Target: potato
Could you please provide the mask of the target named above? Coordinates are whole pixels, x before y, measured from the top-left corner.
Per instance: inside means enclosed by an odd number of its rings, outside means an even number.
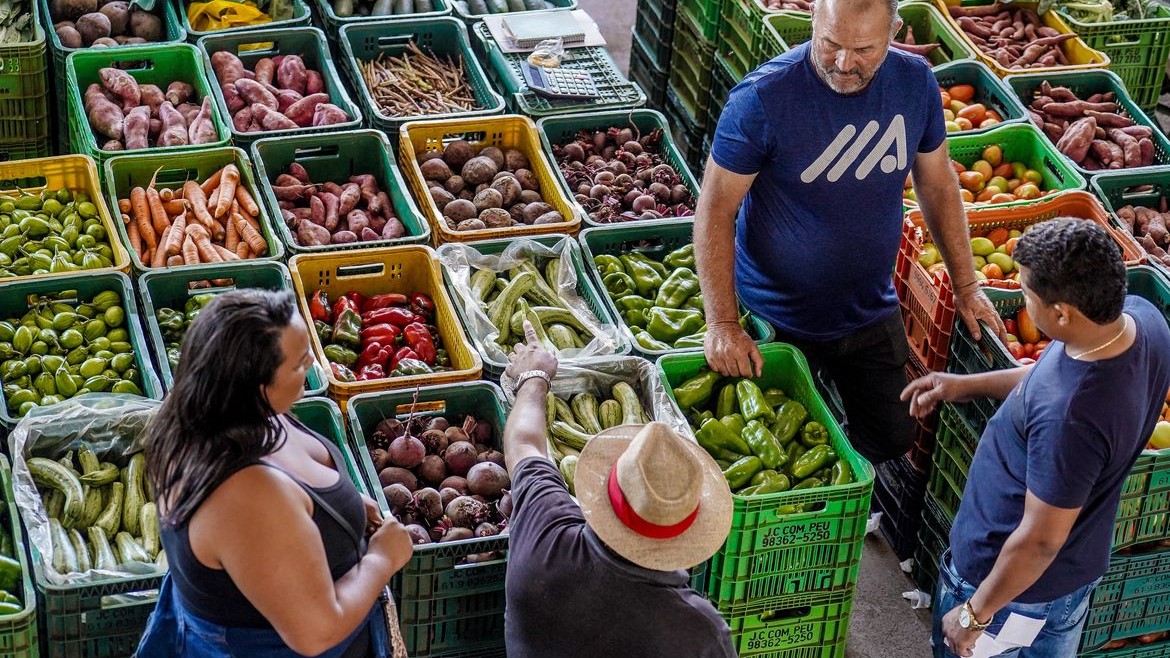
[[[475,185],[486,184],[492,180],[498,170],[498,165],[488,157],[478,156],[467,161],[463,166],[461,170],[461,175],[468,184]]]
[[[443,215],[455,222],[458,223],[471,218],[477,217],[479,212],[473,202],[463,199],[457,199],[445,205],[442,209]]]
[[[128,2],[124,0],[115,0],[105,4],[98,11],[107,17],[110,23],[110,30],[112,35],[120,36],[125,35],[129,26],[130,11]]]
[[[500,208],[503,206],[503,195],[497,190],[489,187],[476,194],[473,201],[477,211],[481,212],[487,209]]]
[[[444,188],[453,195],[459,195],[465,188],[466,184],[462,176],[457,175],[453,175],[448,178],[444,184]]]
[[[525,224],[531,224],[535,223],[536,219],[546,214],[554,211],[552,207],[548,204],[543,202],[535,202],[526,204],[522,219]]]
[[[130,32],[132,36],[142,38],[149,42],[156,42],[162,40],[164,34],[163,25],[161,19],[153,13],[144,10],[136,9],[131,11],[130,22]]]
[[[487,228],[484,222],[478,218],[471,218],[458,223],[454,229],[458,231],[462,231],[483,230]]]
[[[111,36],[111,20],[104,14],[96,12],[91,12],[79,17],[76,23],[76,27],[82,38],[83,43],[89,45],[102,38],[106,38]]]
[[[452,169],[461,169],[470,160],[475,156],[475,152],[469,143],[463,140],[456,140],[445,147],[442,153],[442,157]]]
[[[521,169],[527,169],[531,166],[528,159],[521,151],[514,149],[509,149],[504,152],[505,161],[504,165],[508,170],[513,171]]]
[[[526,189],[521,192],[520,201],[527,204],[542,202],[543,198],[538,192]]]
[[[554,223],[560,223],[565,221],[564,217],[557,211],[551,211],[537,218],[534,222],[535,225],[549,224]]]
[[[514,170],[514,174],[524,190],[529,190],[538,191],[540,187],[539,183],[534,173],[528,169],[524,168]]]
[[[51,16],[54,21],[67,20],[74,21],[87,13],[96,12],[98,8],[97,0],[53,0],[50,4],[50,10]]]
[[[445,208],[447,204],[455,200],[455,196],[441,187],[433,186],[429,190],[432,199],[439,208]]]
[[[504,167],[506,161],[503,151],[498,148],[493,146],[489,146],[481,150],[478,157],[485,157],[491,159],[496,165],[497,169]]]
[[[417,159],[420,165],[426,161],[438,158],[440,159],[444,157],[443,152],[436,150],[429,150],[420,155],[419,155]]]
[[[55,29],[58,38],[64,48],[79,48],[83,47],[83,40],[81,35],[72,24],[68,25],[63,25]]]
[[[487,228],[504,228],[511,227],[513,223],[512,217],[508,211],[501,208],[489,208],[484,210],[480,213],[479,218],[484,223]]]
[[[115,40],[109,37],[105,37],[95,40],[91,45],[91,47],[98,48],[112,47],[121,45]]]
[[[439,158],[433,158],[422,163],[420,167],[422,173],[425,179],[435,181],[442,183],[448,180],[452,175],[451,169],[443,159]]]
[[[509,174],[502,177],[498,177],[492,184],[490,189],[499,192],[502,198],[501,207],[510,207],[519,201],[522,190],[520,183],[514,177]]]
[[[527,204],[521,203],[516,203],[509,208],[509,213],[515,223],[524,223],[524,211],[527,207]]]

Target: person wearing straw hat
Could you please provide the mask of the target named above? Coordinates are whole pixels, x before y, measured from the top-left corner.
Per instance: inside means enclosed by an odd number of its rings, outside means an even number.
[[[708,559],[723,545],[731,525],[732,503],[729,489],[715,461],[694,442],[683,438],[662,422],[614,427],[595,435],[581,452],[574,480],[579,506],[547,451],[545,399],[558,365],[555,356],[540,346],[532,327],[525,322],[526,343],[515,348],[506,373],[514,380],[515,401],[504,432],[504,453],[512,481],[513,511],[509,525],[509,554],[506,587],[505,636],[509,658],[540,658],[582,656],[686,656],[694,658],[735,657],[727,624],[711,604],[690,588],[687,569]]]

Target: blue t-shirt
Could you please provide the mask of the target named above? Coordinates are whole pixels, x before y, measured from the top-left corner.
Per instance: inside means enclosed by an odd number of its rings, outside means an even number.
[[[1129,295],[1124,311],[1137,322],[1137,338],[1125,353],[1107,360],[1084,362],[1067,357],[1062,343],[1052,342],[1027,377],[1013,391],[988,424],[974,456],[961,505],[950,536],[953,562],[962,578],[978,585],[988,576],[1007,539],[1023,519],[1026,491],[1055,508],[1082,509],[1063,548],[1039,580],[1015,600],[1025,603],[1047,602],[1060,598],[1102,576],[1108,568],[1114,526],[1122,485],[1152,432],[1170,384],[1170,330],[1164,317],[1151,303]]]
[[[712,144],[712,157],[718,165],[740,175],[758,174],[740,209],[736,227],[736,288],[741,302],[782,330],[805,340],[833,340],[886,319],[898,304],[892,283],[892,268],[902,235],[902,191],[916,152],[934,152],[946,138],[938,85],[925,58],[892,49],[868,86],[858,95],[837,94],[818,77],[809,58],[810,46],[806,43],[762,65],[731,91]]]

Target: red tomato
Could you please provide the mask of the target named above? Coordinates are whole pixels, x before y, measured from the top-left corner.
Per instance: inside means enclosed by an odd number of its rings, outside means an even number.
[[[1036,351],[1034,343],[1024,343],[1022,346],[1023,355],[1026,357],[1035,357]]]
[[[1007,343],[1007,348],[1012,357],[1017,360],[1025,357],[1024,346],[1017,342],[1014,341]]]
[[[1018,328],[1017,324],[1015,320],[1009,318],[1004,321],[1006,333],[1014,335],[1018,335]]]

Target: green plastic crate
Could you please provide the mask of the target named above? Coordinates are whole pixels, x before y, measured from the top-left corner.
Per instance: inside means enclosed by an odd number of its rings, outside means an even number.
[[[673,32],[673,24],[677,6],[673,0],[643,0],[638,2],[633,30],[635,47],[640,45],[651,67],[661,71],[666,69],[670,63]],[[641,85],[649,92],[647,85]]]
[[[996,126],[986,131],[973,134],[948,136],[947,140],[950,158],[968,167],[981,158],[985,147],[995,143],[1002,147],[1004,161],[1022,162],[1030,169],[1038,171],[1043,177],[1042,190],[1056,190],[1084,189],[1087,181],[1078,171],[1032,123],[1022,123]],[[1036,200],[1020,200],[994,205],[999,208],[1013,207],[1034,203]]]
[[[967,481],[969,470],[980,435],[960,414],[953,403],[943,403],[940,407],[935,449],[932,455],[933,468],[929,472],[928,491],[947,518],[953,520],[957,513]]]
[[[1148,3],[1148,7],[1154,16],[1145,19],[1103,22],[1084,22],[1073,17],[1061,6],[1054,7],[1065,22],[1091,47],[1108,55],[1110,59],[1109,69],[1121,78],[1137,106],[1152,113],[1158,104],[1167,61],[1170,56],[1170,8],[1158,3]]]
[[[922,515],[918,538],[918,545],[914,554],[913,579],[920,590],[934,595],[939,575],[939,565],[943,554],[949,547],[949,539],[952,523],[931,496],[927,494],[922,510]]]
[[[672,48],[669,84],[677,99],[697,127],[701,130],[706,127],[708,119],[706,112],[708,98],[714,66],[715,44],[703,38],[700,28],[688,13],[680,11],[676,14]]]
[[[715,57],[716,62],[714,68],[710,98],[707,113],[709,117],[708,126],[705,135],[706,141],[705,143],[708,147],[713,140],[722,111],[726,104],[731,90],[742,80],[743,76],[737,73],[729,60],[718,53]]]
[[[218,51],[226,51],[238,56],[248,70],[252,70],[258,60],[284,54],[296,54],[301,56],[307,69],[315,70],[320,73],[331,103],[343,110],[351,118],[347,122],[325,126],[303,127],[255,132],[243,132],[236,129],[232,121],[228,121],[232,140],[238,146],[243,146],[262,138],[273,138],[341,131],[360,127],[362,123],[361,110],[351,99],[340,78],[330,56],[325,34],[319,29],[311,27],[288,27],[241,32],[218,33],[200,38],[197,44],[203,58],[203,65],[211,81],[216,105],[221,117],[231,118],[223,93],[220,81],[216,78],[211,62],[211,56]]]
[[[734,0],[725,0],[722,4],[719,34],[716,44],[717,56],[722,57],[738,77],[743,77],[767,59],[757,61],[756,50],[756,42],[761,40],[766,33],[759,24],[746,20],[738,20],[746,6]]]
[[[21,580],[21,591],[12,593],[21,598],[25,608],[18,614],[0,616],[0,654],[13,658],[35,658],[39,656],[37,628],[36,593],[33,587],[28,550],[25,545],[24,535],[13,491],[12,474],[8,458],[0,454],[0,485],[3,493],[6,516],[0,515],[4,526],[0,530],[10,534],[14,550],[13,556],[20,564],[22,573]]]
[[[217,264],[204,264],[188,267],[146,271],[138,280],[138,289],[142,312],[142,322],[151,345],[156,367],[165,389],[169,390],[173,386],[174,376],[167,358],[165,342],[156,318],[156,311],[162,308],[170,308],[182,311],[187,299],[195,294],[212,293],[238,288],[264,288],[272,290],[292,290],[293,286],[287,268],[279,262],[259,261],[254,263],[236,262]],[[313,368],[306,374],[305,396],[322,395],[327,388],[327,380],[319,365],[314,363]],[[187,285],[193,282],[225,278],[231,282],[224,286],[190,290]]]
[[[705,105],[703,114],[704,124],[699,126],[696,118],[682,103],[673,87],[668,85],[666,92],[666,100],[663,112],[671,126],[671,130],[675,145],[683,155],[687,163],[696,171],[702,172],[705,167],[705,162],[702,158],[702,142],[706,134],[708,119]]]
[[[489,75],[496,89],[503,94],[509,111],[535,118],[562,113],[642,107],[646,102],[646,95],[639,86],[626,78],[608,50],[599,46],[573,48],[569,51],[573,58],[561,60],[561,66],[569,70],[588,72],[599,92],[598,98],[588,100],[544,98],[529,90],[523,78],[522,69],[527,55],[523,53],[503,53],[484,22],[478,22],[471,29],[473,47],[481,60],[490,62]]]
[[[169,44],[161,46],[139,46],[114,49],[90,49],[71,53],[66,62],[66,86],[68,95],[68,117],[73,151],[91,156],[99,163],[126,151],[103,151],[89,124],[82,99],[83,91],[89,84],[100,83],[98,72],[101,68],[113,66],[125,69],[141,84],[154,84],[165,90],[170,83],[177,80],[192,84],[197,103],[213,92],[198,49],[188,44]],[[231,133],[218,108],[212,105],[212,119],[220,139],[210,144],[148,148],[141,153],[188,157],[195,152],[228,144]]]
[[[654,107],[662,107],[665,102],[665,95],[669,74],[665,67],[658,66],[654,57],[655,48],[635,30],[631,36],[631,45],[629,70],[629,79],[643,89],[647,96],[647,105]],[[659,51],[665,50],[665,61],[669,64],[671,42],[668,37],[664,46],[658,47]],[[640,3],[640,7],[646,3]]]
[[[1164,658],[1170,654],[1170,638],[1153,644],[1145,645],[1138,643],[1130,644],[1121,649],[1105,651],[1085,651],[1078,654],[1078,658]]]
[[[32,33],[30,42],[0,44],[0,116],[3,120],[0,125],[41,118],[48,113],[48,100],[49,80],[46,32],[55,35],[50,26],[46,28],[37,18],[43,10],[32,4]],[[12,135],[14,128],[0,128],[0,140],[10,141],[17,137],[32,139],[34,135]],[[36,126],[19,131],[27,133],[34,132]],[[19,12],[19,5],[14,10]]]
[[[731,529],[724,546],[713,557],[708,578],[708,597],[723,614],[758,614],[769,610],[810,605],[819,596],[848,593],[856,584],[875,474],[872,466],[855,451],[818,391],[804,356],[794,346],[773,342],[759,348],[764,361],[763,376],[755,380],[761,387],[777,387],[806,406],[811,420],[823,423],[829,431],[832,447],[851,469],[855,479],[851,484],[747,497],[733,495],[733,515]],[[656,364],[668,396],[674,401],[673,389],[697,374],[708,365],[702,352],[663,355]],[[785,513],[785,506],[803,505],[809,511]]]
[[[320,397],[298,401],[292,407],[291,414],[307,427],[331,441],[338,447],[344,461],[344,472],[339,465],[335,465],[356,487],[360,493],[369,495],[370,491],[362,473],[360,465],[353,452],[352,444],[348,441],[345,422],[339,407],[334,401],[327,398]]]
[[[673,168],[692,195],[697,199],[700,187],[674,143],[667,120],[659,111],[648,109],[637,109],[627,111],[617,110],[613,111],[546,117],[536,123],[545,153],[551,162],[557,162],[553,149],[554,145],[562,146],[574,140],[580,130],[592,131],[605,130],[611,127],[633,127],[636,134],[645,135],[655,130],[662,130],[659,152],[664,162]],[[557,180],[570,199],[575,198],[576,190],[570,189],[558,165],[556,169]],[[574,205],[578,208],[585,224],[589,226],[599,226],[604,225],[593,220],[579,203],[574,200]]]
[[[440,246],[438,251],[441,261],[449,253],[469,248],[481,255],[498,255],[517,241],[530,241],[552,249],[564,240],[566,244],[561,254],[562,264],[567,260],[578,280],[576,292],[600,323],[618,326],[617,321],[611,314],[613,308],[605,303],[606,294],[598,289],[592,277],[587,273],[578,243],[571,238],[559,235],[548,235],[523,238],[506,238],[468,243],[448,243]],[[498,379],[508,365],[507,361],[492,361],[483,345],[484,337],[473,335],[469,328],[468,332],[481,356],[485,372],[494,379]],[[465,314],[466,303],[457,292],[448,269],[443,267],[443,276],[448,292],[453,300],[457,300],[456,310],[464,327],[469,327]],[[620,335],[612,355],[619,356],[629,354],[632,346]],[[543,272],[546,260],[537,260],[537,268]],[[576,359],[561,357],[560,363],[573,363]]]
[[[138,307],[135,301],[130,278],[119,272],[90,273],[61,275],[37,279],[21,280],[0,283],[0,308],[5,309],[4,317],[21,317],[30,307],[29,296],[59,293],[68,290],[75,290],[81,299],[90,299],[99,292],[113,290],[121,296],[125,319],[124,327],[128,332],[135,358],[134,366],[139,372],[140,388],[146,397],[162,400],[163,390],[151,364],[149,347],[141,326]],[[5,395],[0,390],[0,423],[10,429],[19,420],[8,411]]]
[[[339,36],[341,28],[347,25],[358,25],[370,22],[382,22],[388,19],[395,20],[411,20],[444,16],[450,15],[452,11],[452,0],[430,0],[434,10],[429,12],[412,13],[408,15],[364,16],[355,14],[347,17],[340,17],[333,11],[332,0],[314,0],[315,10],[315,19],[323,28],[335,44],[341,40]]]
[[[714,44],[719,36],[720,32],[721,12],[721,0],[676,0],[676,14],[686,14],[689,20],[698,30],[699,36],[707,43]]]
[[[184,31],[189,42],[194,43],[204,36],[235,34],[265,29],[306,26],[310,24],[312,13],[309,6],[302,0],[288,0],[292,8],[292,18],[265,23],[211,31],[203,31],[194,29],[189,22],[186,9],[191,0],[171,0],[174,4],[174,11],[180,22],[180,26]]]
[[[1081,638],[1080,651],[1085,652],[1099,649],[1111,641],[1133,639],[1147,634],[1160,632],[1170,629],[1170,608],[1167,603],[1170,593],[1170,550],[1132,556],[1113,555],[1109,568],[1092,595],[1090,607]]]
[[[385,20],[343,25],[337,39],[342,55],[342,68],[352,89],[356,90],[358,100],[369,124],[389,135],[396,135],[401,124],[414,120],[425,120],[498,114],[504,111],[504,99],[493,89],[480,63],[471,48],[466,27],[457,19],[447,16],[430,18]],[[411,115],[398,117],[384,114],[372,97],[363,79],[360,69],[362,62],[374,60],[381,56],[399,56],[408,50],[408,46],[412,41],[424,51],[435,55],[459,58],[480,109],[470,111]]]
[[[1154,165],[1146,168],[1126,168],[1126,172],[1139,172],[1144,169],[1163,168],[1170,160],[1170,141],[1162,132],[1158,124],[1143,112],[1130,96],[1123,81],[1113,71],[1095,70],[1013,75],[1007,76],[1003,81],[1025,104],[1030,103],[1043,82],[1047,81],[1053,86],[1065,86],[1080,98],[1087,98],[1095,93],[1113,92],[1116,96],[1116,101],[1138,125],[1150,127],[1153,132],[1152,139],[1154,146]],[[1076,170],[1086,177],[1105,172],[1085,169],[1080,164],[1072,163]],[[1051,142],[1046,134],[1044,140]]]
[[[109,207],[116,210],[119,198],[128,198],[133,187],[147,187],[153,177],[156,181],[156,188],[181,189],[186,180],[203,181],[229,163],[234,163],[240,171],[240,183],[250,192],[260,209],[260,215],[257,219],[267,246],[268,254],[248,260],[280,260],[284,254],[284,247],[273,231],[273,224],[262,201],[249,158],[243,150],[233,147],[207,149],[184,154],[180,160],[171,155],[148,150],[136,155],[115,156],[104,163],[103,185]],[[138,273],[152,269],[143,263],[130,244],[126,224],[115,220],[120,241],[129,254],[133,270]]]
[[[1003,120],[999,125],[1028,122],[1027,111],[1017,96],[984,64],[975,60],[959,60],[933,67],[934,74],[940,86],[947,87],[959,84],[969,84],[975,87],[974,102],[981,103],[999,113]],[[984,132],[989,129],[974,128],[968,131],[948,132],[948,137]]]
[[[482,20],[486,17],[492,15],[491,13],[483,14],[471,12],[467,7],[466,0],[451,0],[453,14],[469,25]],[[574,10],[578,8],[578,4],[577,0],[545,0],[545,9],[520,12],[507,12],[507,15],[524,14],[539,12]]]
[[[676,219],[672,220],[649,220],[585,229],[577,236],[582,248],[582,256],[598,290],[606,290],[594,262],[596,256],[605,254],[616,255],[637,250],[653,260],[660,260],[669,252],[693,242],[693,219]],[[608,293],[605,297],[611,317],[617,318],[624,336],[637,351],[651,359],[662,355],[686,350],[652,351],[638,347],[629,328],[622,319]],[[776,333],[770,323],[750,313],[747,330],[757,344],[771,343]]]
[[[48,157],[54,151],[49,137],[35,142],[21,141],[0,142],[0,162],[15,160]]]
[[[262,200],[287,251],[294,254],[407,244],[427,244],[431,236],[430,228],[415,204],[393,156],[389,141],[383,133],[372,130],[356,130],[338,133],[260,139],[251,145],[252,159],[262,191]],[[302,246],[297,243],[292,230],[282,218],[279,205],[272,189],[272,182],[294,162],[301,164],[313,181],[345,183],[352,175],[373,174],[380,187],[390,198],[396,214],[406,231],[406,236],[398,239],[317,246]]]
[[[794,609],[769,611],[765,614],[757,614],[728,618],[733,644],[740,658],[844,658],[847,633],[852,609],[852,600],[841,603],[806,606]]]
[[[412,558],[392,579],[391,588],[397,603],[407,650],[411,656],[504,655],[503,616],[508,536],[503,535],[436,544],[416,545]],[[382,419],[394,417],[404,420],[410,415],[411,405],[417,403],[417,415],[469,414],[489,421],[493,427],[493,446],[501,447],[507,407],[502,390],[492,382],[477,381],[355,396],[348,401],[347,416],[356,460],[360,463],[373,496],[384,512],[390,512],[370,457],[366,439]],[[495,552],[493,559],[468,563],[465,558]]]
[[[1117,170],[1099,173],[1090,179],[1090,189],[1101,201],[1109,213],[1112,222],[1122,233],[1129,233],[1116,218],[1117,211],[1126,205],[1143,206],[1157,209],[1162,199],[1170,196],[1170,168],[1163,167],[1137,170]],[[1170,277],[1170,269],[1158,259],[1150,257],[1148,263]],[[1136,187],[1149,185],[1149,190],[1135,190]]]

